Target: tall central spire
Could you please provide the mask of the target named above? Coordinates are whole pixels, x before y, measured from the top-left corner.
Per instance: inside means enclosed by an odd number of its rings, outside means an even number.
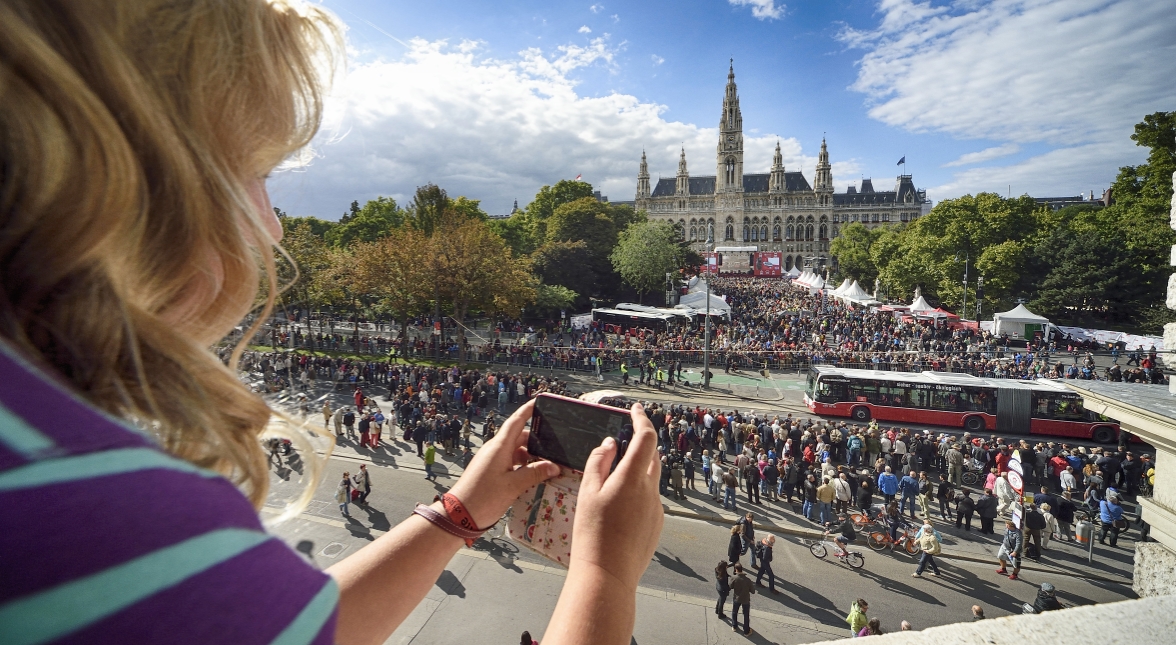
[[[743,147],[742,120],[732,59],[729,70],[723,102],[723,111],[720,123],[720,135],[717,148],[716,169],[716,192],[743,192]]]
[[[680,156],[676,181],[676,194],[681,196],[689,194],[689,176],[687,168],[687,163],[683,147]]]

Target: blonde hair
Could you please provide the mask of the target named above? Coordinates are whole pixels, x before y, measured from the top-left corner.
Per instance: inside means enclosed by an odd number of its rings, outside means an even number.
[[[269,474],[258,438],[272,418],[268,406],[238,380],[235,367],[247,340],[268,315],[278,291],[272,238],[248,193],[248,185],[309,142],[320,122],[325,65],[330,66],[341,36],[335,21],[324,10],[265,0],[88,0],[6,0],[0,4],[0,318],[0,337],[57,373],[97,407],[152,429],[168,452],[231,478],[259,508],[266,494]],[[261,315],[224,365],[210,350],[258,303],[259,285],[265,285]]]

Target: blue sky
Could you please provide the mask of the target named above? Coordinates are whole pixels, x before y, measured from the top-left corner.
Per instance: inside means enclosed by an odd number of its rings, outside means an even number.
[[[354,201],[386,195],[405,203],[417,185],[432,181],[454,194],[480,199],[488,213],[508,212],[515,198],[523,206],[542,185],[580,174],[614,200],[632,200],[640,151],[646,149],[654,177],[675,174],[679,147],[685,147],[691,174],[714,174],[714,148],[728,59],[734,58],[744,120],[747,172],[766,171],[777,138],[783,147],[786,167],[812,175],[822,134],[827,138],[838,191],[866,177],[888,187],[899,172],[895,162],[905,154],[908,171],[934,201],[980,191],[1038,195],[1072,195],[1105,188],[1121,165],[1140,163],[1145,154],[1128,139],[1133,125],[1149,112],[1176,109],[1176,12],[1154,0],[971,0],[924,2],[913,0],[825,0],[785,4],[771,0],[725,0],[614,2],[517,2],[322,0],[347,25],[348,68],[331,92],[327,119],[305,166],[278,174],[269,182],[275,203],[290,213],[335,219]]]

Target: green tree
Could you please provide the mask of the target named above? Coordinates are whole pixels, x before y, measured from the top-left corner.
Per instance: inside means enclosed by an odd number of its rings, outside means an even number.
[[[543,244],[548,238],[546,227],[546,222],[554,213],[556,209],[562,205],[593,196],[593,186],[586,182],[571,180],[561,180],[553,186],[543,186],[532,201],[524,210],[524,216],[531,231],[531,237],[535,245]]]
[[[449,207],[456,213],[468,219],[474,219],[486,222],[489,221],[489,216],[480,207],[480,200],[475,200],[469,199],[463,196],[459,196],[456,200],[451,201]]]
[[[578,294],[587,294],[592,293],[598,277],[594,265],[593,257],[584,240],[565,242],[549,242],[540,247],[532,254],[533,268],[536,275],[544,284],[563,286]]]
[[[1176,242],[1176,233],[1170,227],[1170,211],[1173,192],[1172,178],[1176,168],[1176,112],[1157,112],[1146,116],[1137,126],[1131,138],[1138,145],[1149,149],[1147,161],[1141,165],[1121,168],[1111,188],[1114,203],[1099,214],[1104,231],[1116,229],[1122,232],[1124,247],[1117,252],[1131,257],[1138,280],[1129,286],[1126,296],[1126,308],[1137,316],[1165,292],[1170,260],[1170,246]],[[1157,332],[1152,326],[1148,331]]]
[[[538,312],[546,314],[568,309],[573,306],[578,297],[577,292],[560,285],[539,284],[536,288],[536,294],[534,308]]]
[[[340,248],[346,247],[356,241],[371,242],[387,235],[393,230],[403,225],[406,216],[394,199],[381,196],[369,201],[361,208],[357,208],[357,202],[353,202],[352,211],[341,220],[338,225],[325,232],[325,239],[333,246]]]
[[[340,224],[310,216],[298,217],[291,217],[282,213],[279,218],[283,226],[284,234],[288,235],[290,231],[300,224],[306,224],[309,228],[309,232],[313,235],[326,240],[330,232]]]
[[[667,273],[675,273],[682,265],[682,246],[678,243],[680,237],[675,227],[667,222],[644,222],[631,225],[621,233],[615,248],[610,257],[612,264],[623,280],[637,291],[639,302],[643,293],[657,290],[664,286]]]
[[[878,274],[878,269],[871,255],[871,248],[884,229],[870,229],[859,223],[853,223],[842,228],[839,236],[831,242],[830,251],[837,261],[837,274],[850,279],[856,279],[863,285],[872,285]]]
[[[1120,252],[1124,244],[1122,231],[1101,231],[1090,228],[1075,230],[1067,222],[1056,228],[1036,247],[1036,254],[1042,264],[1051,268],[1040,283],[1037,299],[1032,303],[1041,313],[1054,319],[1082,324],[1092,322],[1095,316],[1105,322],[1114,314],[1128,314],[1123,306],[1125,298],[1133,291],[1128,285],[1132,278],[1132,258]]]
[[[436,227],[446,213],[452,211],[452,203],[445,190],[429,182],[426,186],[417,188],[414,197],[407,210],[406,223],[413,228],[431,237]]]
[[[489,224],[492,230],[506,241],[515,257],[526,255],[535,250],[536,244],[532,236],[530,227],[522,211],[512,214],[509,218],[489,220]]]

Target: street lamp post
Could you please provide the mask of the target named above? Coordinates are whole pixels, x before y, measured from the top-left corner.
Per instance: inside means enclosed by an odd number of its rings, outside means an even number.
[[[710,381],[710,339],[711,335],[710,330],[711,325],[710,312],[710,299],[711,253],[713,253],[713,224],[708,226],[708,235],[706,243],[707,253],[705,265],[706,267],[706,312],[704,324],[704,346],[702,386],[709,389]]]

